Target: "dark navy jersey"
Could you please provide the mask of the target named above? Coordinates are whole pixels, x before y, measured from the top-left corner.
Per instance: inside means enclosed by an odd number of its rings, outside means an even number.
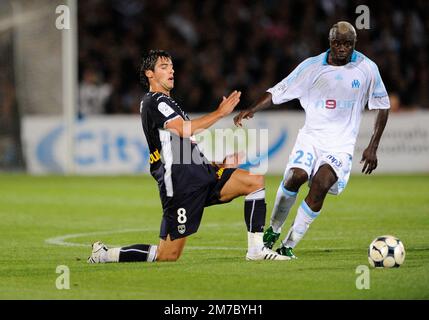
[[[191,120],[188,116],[172,98],[160,92],[148,92],[142,100],[140,109],[143,129],[146,137],[150,152],[150,171],[152,175],[158,183],[161,192],[168,197],[172,197],[178,194],[187,194],[211,183],[215,183],[215,178],[212,173],[213,167],[199,149],[197,144],[189,138],[183,138],[165,128],[167,122],[180,117],[185,120]]]

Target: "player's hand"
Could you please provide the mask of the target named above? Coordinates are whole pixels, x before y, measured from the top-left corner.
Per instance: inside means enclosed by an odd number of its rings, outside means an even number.
[[[371,174],[373,170],[375,170],[377,166],[378,162],[376,152],[373,148],[369,147],[367,147],[364,151],[362,155],[362,158],[360,162],[361,164],[364,163],[362,170],[362,173],[369,174]]]
[[[249,119],[253,118],[254,114],[254,112],[250,110],[246,110],[242,111],[237,115],[234,118],[234,124],[237,126],[242,127],[242,120],[245,119]]]
[[[221,115],[223,117],[227,116],[228,115],[232,112],[239,102],[240,100],[241,93],[242,92],[234,90],[228,97],[224,97],[217,110]]]

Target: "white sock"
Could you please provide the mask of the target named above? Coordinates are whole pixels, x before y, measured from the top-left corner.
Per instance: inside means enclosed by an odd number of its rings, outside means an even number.
[[[148,256],[147,261],[148,262],[154,262],[156,261],[157,253],[158,246],[156,245],[151,245]]]
[[[119,258],[120,250],[122,248],[109,248],[101,257],[101,261],[108,263],[109,262],[119,262]]]
[[[258,200],[265,199],[265,188],[261,188],[247,195],[245,198],[246,201],[251,200]]]
[[[257,233],[248,232],[248,253],[252,255],[252,254],[256,254],[260,252],[264,246],[263,239],[263,232],[255,232]]]
[[[288,247],[294,248],[298,243],[304,236],[308,229],[310,225],[314,220],[321,213],[312,211],[305,201],[303,200],[298,210],[297,215],[293,224],[284,240],[282,242],[283,246]]]
[[[281,233],[281,229],[283,225],[286,220],[289,213],[296,200],[297,192],[290,191],[285,188],[282,181],[277,191],[275,202],[271,216],[271,222],[270,222],[274,232]]]

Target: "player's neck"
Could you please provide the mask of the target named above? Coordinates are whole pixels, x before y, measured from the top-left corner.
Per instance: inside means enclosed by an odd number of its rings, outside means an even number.
[[[328,59],[328,64],[334,66],[343,66],[350,62],[351,58],[351,56],[346,59],[348,60],[337,60],[332,56],[332,52],[329,52]]]
[[[150,87],[149,91],[152,92],[159,92],[165,95],[170,96],[170,91],[160,86],[150,86]]]

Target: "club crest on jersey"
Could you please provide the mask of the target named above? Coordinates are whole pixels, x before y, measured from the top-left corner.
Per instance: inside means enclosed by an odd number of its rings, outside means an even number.
[[[182,224],[183,225],[178,225],[178,231],[180,234],[184,234],[186,231],[186,226]]]
[[[355,79],[352,81],[352,88],[358,88],[360,87],[360,83],[359,80]]]

